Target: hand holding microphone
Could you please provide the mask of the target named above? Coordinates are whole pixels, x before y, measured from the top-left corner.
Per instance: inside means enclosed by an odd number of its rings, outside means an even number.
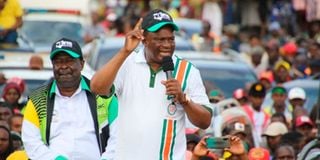
[[[163,70],[166,74],[167,81],[163,81],[162,84],[164,84],[166,88],[166,93],[169,97],[169,99],[172,99],[174,103],[175,102],[180,102],[184,101],[184,95],[182,91],[180,82],[173,77],[174,65],[172,59],[172,57],[168,56],[164,57],[163,56],[162,65]]]

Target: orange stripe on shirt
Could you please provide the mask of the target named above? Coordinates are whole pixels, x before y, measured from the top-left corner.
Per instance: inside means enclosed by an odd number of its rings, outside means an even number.
[[[183,60],[180,62],[180,64],[177,74],[176,78],[180,83],[181,84],[182,84],[185,72],[186,71],[187,61]]]
[[[164,160],[168,160],[170,155],[170,147],[172,143],[173,133],[173,121],[174,120],[170,119],[167,121],[168,125],[167,123],[167,128],[165,144],[164,153],[162,154],[164,154],[163,158]]]

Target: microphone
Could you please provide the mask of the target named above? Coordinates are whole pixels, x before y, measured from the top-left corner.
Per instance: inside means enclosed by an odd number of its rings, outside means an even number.
[[[163,57],[162,64],[163,71],[167,74],[166,75],[167,79],[169,79],[173,78],[172,71],[174,70],[174,66],[172,58],[169,56],[165,56],[167,57]]]
[[[165,56],[167,57],[163,57],[162,64],[163,71],[166,73],[166,78],[168,79],[172,79],[173,77],[172,73],[174,69],[174,66],[173,61],[171,56]],[[168,95],[169,100],[170,99],[174,98],[174,95]]]

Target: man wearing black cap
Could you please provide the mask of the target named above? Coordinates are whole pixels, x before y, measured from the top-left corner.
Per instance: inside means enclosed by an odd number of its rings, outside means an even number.
[[[175,47],[175,38],[174,33],[178,28],[169,14],[161,10],[157,9],[148,13],[144,18],[139,20],[134,29],[126,35],[126,39],[124,47],[105,65],[93,76],[91,83],[91,87],[93,91],[99,94],[109,94],[115,91],[119,99],[119,116],[117,121],[119,132],[116,154],[116,159],[126,160],[131,159],[184,159],[186,150],[185,123],[185,116],[196,126],[205,129],[210,125],[211,117],[211,112],[210,103],[206,94],[199,71],[192,64],[173,55]],[[172,57],[174,65],[173,78],[167,78],[165,73],[162,70],[162,62],[164,57]],[[141,41],[145,48],[135,49]],[[171,98],[167,95],[171,95],[175,98]]]
[[[250,87],[248,95],[249,95],[249,105],[244,106],[243,109],[245,110],[249,117],[254,127],[254,136],[255,146],[259,146],[259,142],[260,144],[262,140],[261,137],[263,130],[267,125],[269,121],[270,118],[268,114],[263,110],[262,105],[264,99],[266,94],[266,90],[262,83],[258,82],[251,85],[253,86]]]
[[[82,52],[78,43],[70,39],[62,38],[53,44],[50,56],[53,67],[54,79],[47,85],[45,85],[32,92],[27,103],[24,114],[24,118],[22,130],[22,137],[25,149],[30,159],[48,159],[63,160],[72,159],[79,160],[100,159],[103,152],[103,158],[109,159],[113,158],[115,139],[115,126],[113,122],[117,116],[117,99],[112,95],[108,97],[93,94],[90,89],[90,81],[85,77],[81,75],[81,70],[83,69],[84,63]]]

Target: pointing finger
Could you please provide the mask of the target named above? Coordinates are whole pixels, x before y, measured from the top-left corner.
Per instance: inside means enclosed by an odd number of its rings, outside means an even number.
[[[141,29],[141,25],[143,20],[143,18],[140,18],[138,22],[136,24],[134,28],[134,30],[136,30]]]

